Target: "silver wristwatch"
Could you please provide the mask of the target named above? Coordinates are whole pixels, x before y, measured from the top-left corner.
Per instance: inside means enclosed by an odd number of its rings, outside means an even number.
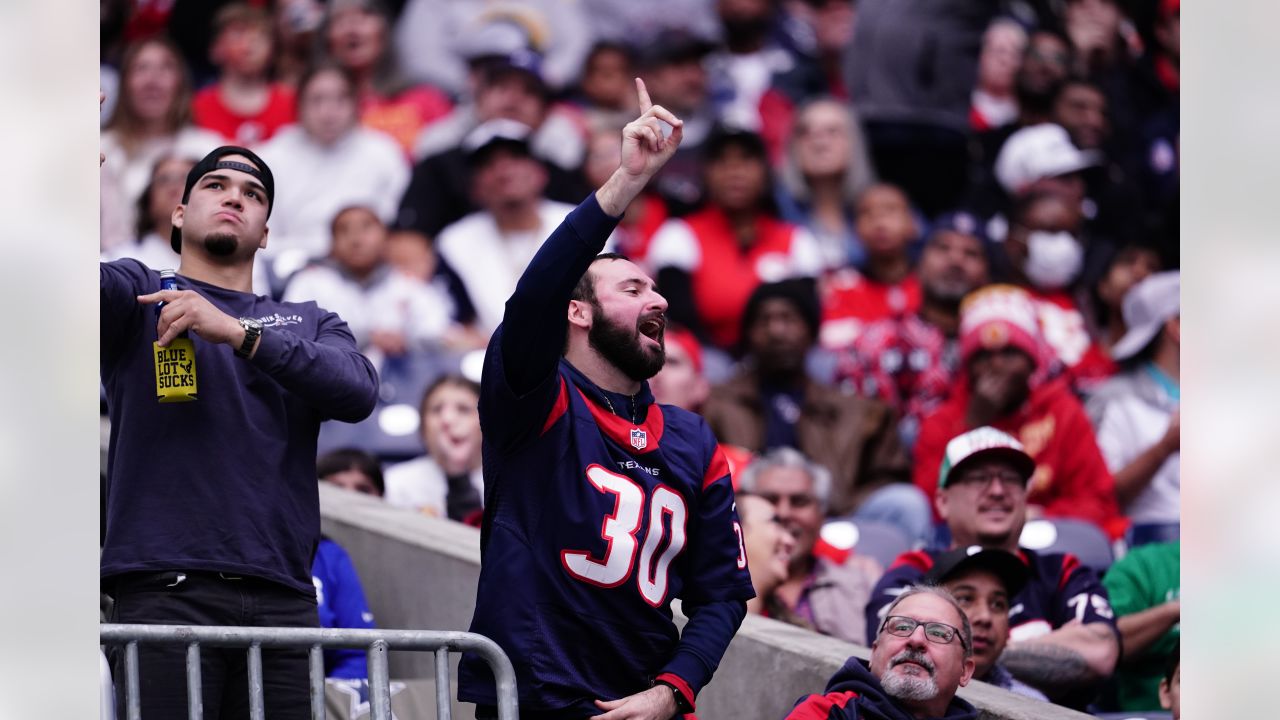
[[[242,317],[237,319],[240,325],[245,331],[244,341],[239,348],[235,350],[235,354],[239,357],[244,358],[248,358],[253,349],[255,344],[263,331],[263,324],[257,320],[250,318]]]

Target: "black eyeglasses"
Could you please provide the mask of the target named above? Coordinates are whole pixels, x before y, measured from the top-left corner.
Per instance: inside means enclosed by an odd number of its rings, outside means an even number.
[[[986,488],[994,479],[1008,491],[1025,489],[1027,481],[1020,473],[1012,470],[989,470],[985,471],[975,470],[963,473],[951,481],[951,485],[969,485],[980,488]]]
[[[817,497],[811,494],[803,493],[782,494],[771,492],[755,492],[757,496],[775,505],[779,504],[781,500],[786,499],[791,508],[806,508],[817,503]]]
[[[962,648],[968,649],[960,630],[950,625],[939,622],[926,622],[905,616],[889,616],[885,621],[880,631],[901,637],[910,637],[918,626],[924,626],[926,639],[937,644],[950,644],[959,638]]]

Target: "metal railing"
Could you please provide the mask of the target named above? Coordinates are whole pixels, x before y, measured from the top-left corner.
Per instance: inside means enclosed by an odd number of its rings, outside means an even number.
[[[189,720],[202,719],[200,647],[246,647],[251,720],[264,720],[261,648],[308,648],[311,709],[313,720],[325,720],[323,650],[327,648],[366,649],[368,657],[371,720],[391,720],[391,698],[387,654],[389,650],[434,651],[437,716],[440,720],[451,720],[449,652],[473,652],[489,664],[495,677],[499,720],[518,720],[517,690],[513,666],[501,648],[487,637],[467,632],[359,629],[284,628],[210,626],[100,624],[100,640],[103,645],[125,645],[125,706],[128,720],[141,720],[138,663],[138,643],[183,644],[187,646],[186,662]]]

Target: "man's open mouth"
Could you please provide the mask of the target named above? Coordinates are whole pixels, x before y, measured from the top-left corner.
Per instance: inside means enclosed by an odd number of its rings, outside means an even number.
[[[665,327],[665,321],[661,316],[649,318],[641,321],[638,327],[640,333],[656,341],[661,342]]]

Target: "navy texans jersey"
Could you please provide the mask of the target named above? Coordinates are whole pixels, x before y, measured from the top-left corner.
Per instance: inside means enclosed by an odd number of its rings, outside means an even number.
[[[604,393],[566,361],[534,392],[515,398],[501,378],[500,327],[487,354],[480,411],[483,431],[486,504],[482,538],[482,566],[472,630],[496,641],[514,662],[522,709],[599,713],[592,700],[624,697],[647,688],[655,677],[670,671],[680,637],[672,620],[671,598],[681,597],[685,608],[727,600],[744,601],[753,597],[727,463],[704,419],[682,409],[654,404],[646,383],[637,397],[641,423],[612,414],[604,400],[611,396],[615,407],[627,397]],[[465,657],[460,674],[460,700],[494,705],[491,675],[473,658]],[[692,697],[715,668],[680,675],[695,687],[683,694]],[[722,639],[726,646],[737,625]]]
[[[1114,616],[1107,592],[1094,571],[1084,566],[1071,554],[1040,554],[1021,548],[1018,554],[1031,570],[1027,585],[1010,601],[1010,641],[1021,641],[1043,636],[1075,619],[1085,623],[1104,622],[1117,633]],[[889,604],[909,586],[921,582],[942,551],[912,551],[899,556],[876,585],[866,610],[868,645],[873,642]]]

